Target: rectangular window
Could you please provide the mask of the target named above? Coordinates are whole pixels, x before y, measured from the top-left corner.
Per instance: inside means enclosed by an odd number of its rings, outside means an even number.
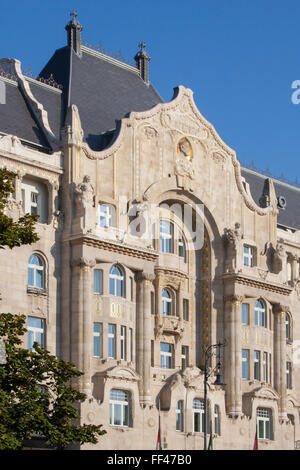
[[[189,350],[188,346],[182,346],[182,352],[181,356],[182,362],[182,370],[184,370],[187,366],[188,368],[189,362]]]
[[[249,304],[243,303],[242,306],[242,324],[244,325],[248,325],[249,323]]]
[[[109,324],[108,327],[108,358],[116,358],[116,325],[112,324]]]
[[[161,368],[173,369],[173,345],[168,343],[160,343],[160,362]]]
[[[102,271],[97,269],[95,269],[94,272],[94,293],[97,294],[102,294]]]
[[[242,349],[242,378],[245,379],[249,380],[249,350],[244,349],[243,351]]]
[[[100,227],[106,228],[109,227],[114,226],[114,215],[115,210],[114,206],[113,206],[109,204],[99,204],[99,223]]]
[[[257,411],[257,422],[258,438],[261,439],[267,439],[267,440],[271,439],[271,412],[269,409],[263,408],[258,408]]]
[[[176,430],[182,432],[183,432],[183,401],[181,400],[177,402],[176,411]]]
[[[27,321],[28,341],[28,350],[32,350],[34,342],[37,342],[40,347],[44,347],[45,345],[45,320],[40,318],[32,317],[28,317]]]
[[[292,366],[291,362],[287,362],[286,365],[286,383],[287,389],[292,389]]]
[[[98,358],[102,357],[102,324],[100,323],[94,323],[93,338],[93,349],[94,351],[93,356]]]
[[[39,196],[38,192],[32,191],[31,192],[31,200],[30,204],[31,210],[31,215],[35,215],[39,213]]]
[[[183,299],[183,318],[185,321],[189,321],[189,300],[187,299]]]
[[[249,246],[245,245],[244,244],[243,257],[244,266],[252,267],[253,265],[253,248]]]
[[[260,351],[254,351],[254,379],[257,380],[261,380],[260,369]]]
[[[263,380],[264,382],[268,382],[268,354],[267,352],[263,352]]]
[[[193,404],[193,417],[194,427],[193,431],[196,432],[204,432],[204,419],[205,415],[204,410],[204,400],[196,399],[194,399]]]
[[[121,360],[126,360],[126,326],[121,326],[120,343],[121,349],[120,347],[121,356]]]
[[[173,243],[174,239],[174,232],[173,234],[174,229],[173,224],[167,221],[161,220],[160,223],[160,251],[162,252],[169,253],[173,253],[174,249]]]
[[[124,426],[128,427],[130,424],[130,405],[129,392],[122,390],[113,389],[110,393],[110,424],[114,426]]]
[[[128,346],[128,361],[131,362],[132,362],[133,358],[132,349],[133,345],[132,340],[133,342],[133,332],[132,328],[129,328]]]

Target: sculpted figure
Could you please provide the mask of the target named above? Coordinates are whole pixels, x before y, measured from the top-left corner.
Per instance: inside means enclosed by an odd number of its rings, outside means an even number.
[[[75,193],[75,202],[78,209],[84,208],[88,205],[93,205],[94,199],[94,189],[90,181],[92,181],[91,180],[90,176],[86,175],[85,175],[82,182],[77,185],[74,191]]]

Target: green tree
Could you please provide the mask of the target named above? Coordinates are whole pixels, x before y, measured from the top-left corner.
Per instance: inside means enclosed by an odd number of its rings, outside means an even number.
[[[79,425],[79,418],[78,405],[86,399],[86,395],[72,387],[72,381],[83,374],[75,366],[59,359],[46,350],[35,343],[32,350],[22,348],[22,339],[26,333],[26,316],[18,314],[0,313],[0,341],[5,349],[5,361],[0,366],[0,450],[9,449],[14,450],[23,448],[24,440],[29,439],[36,435],[43,437],[48,445],[61,449],[73,443],[97,443],[99,437],[107,432],[101,429],[103,425]],[[14,190],[14,174],[5,169],[0,169],[0,248],[12,248],[36,242],[39,238],[35,232],[35,223],[38,217],[27,214],[15,221],[4,213],[9,196]]]
[[[10,217],[5,214],[5,209],[10,195],[14,190],[14,182],[15,174],[5,168],[0,169],[0,248],[10,247],[11,248],[27,244],[31,244],[35,242],[39,239],[34,229],[35,223],[38,219],[38,215],[34,215],[26,214],[15,221]]]

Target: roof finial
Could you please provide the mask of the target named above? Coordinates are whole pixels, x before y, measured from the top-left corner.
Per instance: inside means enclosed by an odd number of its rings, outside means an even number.
[[[79,55],[81,55],[81,35],[82,27],[78,20],[76,19],[78,15],[77,11],[73,9],[70,13],[71,20],[67,24],[65,29],[67,30],[68,36],[68,46],[69,46]]]
[[[145,49],[146,45],[144,41],[142,41],[138,43],[139,51],[135,56],[134,58],[136,62],[136,65],[140,73],[141,78],[145,81],[146,84],[149,84],[149,68],[148,64],[150,60],[150,56],[148,54]]]
[[[72,20],[75,20],[77,18],[78,14],[78,13],[77,11],[73,9],[70,13],[70,16]]]

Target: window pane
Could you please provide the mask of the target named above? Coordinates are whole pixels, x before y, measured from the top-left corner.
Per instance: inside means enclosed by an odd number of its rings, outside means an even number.
[[[114,404],[114,420],[113,424],[116,425],[121,425],[121,405],[117,404]]]
[[[200,413],[198,412],[194,412],[194,432],[200,432]]]
[[[28,268],[28,285],[30,286],[34,286],[34,272],[33,268]]]
[[[101,283],[102,285],[101,279],[102,275],[101,277],[102,272],[99,270],[94,270],[94,293],[99,294],[101,294]]]
[[[129,426],[129,407],[128,405],[124,405],[123,408],[123,425],[125,426]]]
[[[44,287],[43,282],[43,271],[39,269],[37,269],[36,272],[36,287],[42,288]]]
[[[242,304],[242,324],[246,325],[249,324],[249,304]]]
[[[109,291],[110,295],[116,295],[115,286],[115,279],[110,278],[109,283]]]

